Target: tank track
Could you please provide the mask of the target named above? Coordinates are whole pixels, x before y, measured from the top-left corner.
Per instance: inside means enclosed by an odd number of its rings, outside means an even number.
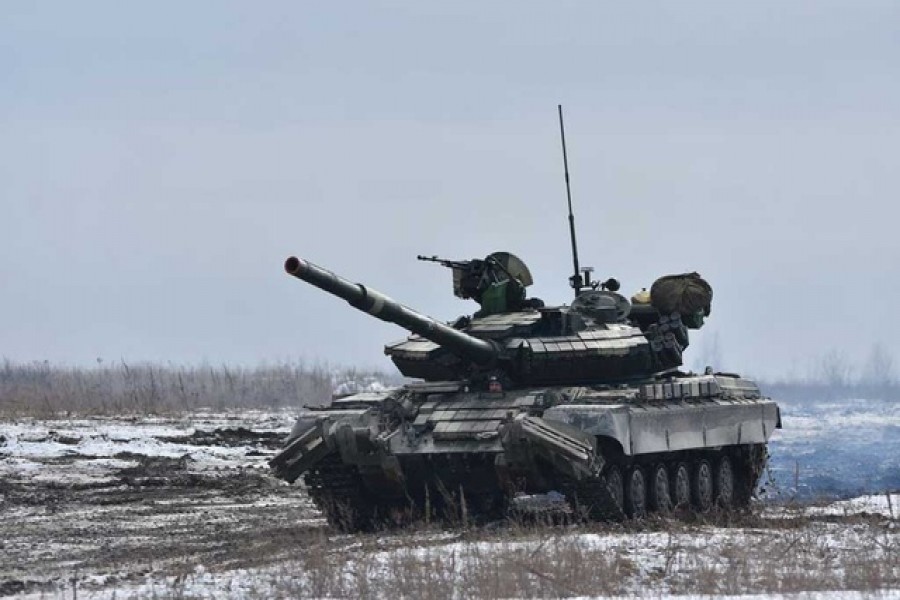
[[[737,483],[735,505],[740,508],[748,505],[766,469],[768,461],[768,450],[766,445],[757,444],[742,448],[737,461],[739,479]]]
[[[330,454],[318,463],[315,468],[303,476],[310,496],[330,525],[341,531],[348,532],[372,530],[377,524],[379,516],[384,520],[388,515],[390,508],[367,493],[362,484],[359,473],[356,467],[342,463],[339,454]]]
[[[760,444],[729,449],[725,451],[702,451],[692,452],[674,459],[670,456],[642,457],[637,462],[625,459],[611,460],[601,476],[577,481],[571,480],[560,482],[560,489],[577,518],[598,521],[621,521],[627,518],[625,508],[610,489],[607,478],[614,466],[623,478],[635,464],[642,467],[646,475],[651,465],[664,463],[671,474],[681,461],[687,464],[693,476],[702,459],[714,465],[725,455],[732,461],[735,473],[733,502],[729,508],[739,510],[747,507],[765,470],[768,455],[765,446]],[[426,507],[408,498],[404,505],[374,495],[367,491],[357,468],[343,463],[338,454],[331,454],[318,463],[316,467],[303,477],[309,494],[330,525],[343,532],[369,531],[388,524],[404,510],[408,516],[422,515]],[[502,494],[486,494],[483,498],[475,496],[467,498],[469,516],[479,521],[503,517],[504,510],[497,501]],[[436,494],[432,497],[434,508],[439,510],[440,496]]]
[[[732,505],[723,508],[738,510],[747,508],[766,467],[768,456],[766,446],[759,444],[717,451],[700,451],[690,452],[677,458],[663,456],[653,457],[642,457],[637,461],[625,460],[624,457],[609,462],[602,476],[578,481],[566,481],[563,486],[563,493],[576,516],[590,520],[607,521],[622,521],[628,517],[622,502],[616,499],[607,482],[606,477],[615,466],[623,477],[636,465],[642,468],[646,478],[649,467],[660,463],[664,464],[670,474],[674,472],[680,462],[687,464],[693,477],[702,459],[714,465],[725,456],[731,460],[735,473]],[[692,504],[692,510],[697,510],[697,506]],[[718,504],[718,489],[715,500]]]
[[[590,520],[613,521],[619,521],[625,518],[623,508],[614,497],[610,491],[605,476],[578,481],[568,481],[564,486],[564,494],[572,509],[576,515]]]
[[[404,522],[425,516],[427,511],[452,522],[480,522],[504,517],[505,511],[504,497],[499,488],[492,493],[468,494],[462,504],[456,490],[444,490],[443,495],[436,487],[427,501],[423,498],[390,499],[378,497],[366,490],[357,467],[344,464],[338,454],[330,454],[319,463],[303,477],[310,496],[330,525],[343,532],[370,531],[395,523]]]

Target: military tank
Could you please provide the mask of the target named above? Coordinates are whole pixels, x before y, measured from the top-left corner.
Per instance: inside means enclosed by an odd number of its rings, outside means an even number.
[[[689,330],[702,327],[711,310],[712,287],[696,273],[665,276],[629,300],[620,294],[618,280],[591,281],[592,268],[579,268],[561,105],[559,115],[574,270],[568,280],[575,294],[571,304],[551,307],[525,293],[534,280],[527,266],[511,252],[495,252],[482,259],[458,261],[418,256],[452,269],[454,295],[478,302],[477,312],[446,323],[417,312],[360,283],[354,283],[306,260],[290,256],[284,266],[287,273],[347,301],[352,307],[410,331],[410,336],[385,346],[385,352],[402,374],[414,381],[394,390],[353,394],[301,413],[283,448],[269,463],[277,476],[291,483],[302,477],[310,495],[332,525],[344,531],[356,531],[436,515],[467,519],[501,517],[522,497],[563,496],[572,515],[595,519],[640,518],[650,512],[747,507],[765,466],[767,440],[781,424],[779,407],[750,380],[707,367],[702,374],[681,371],[683,352],[689,343]]]
[[[412,335],[385,346],[385,351],[403,375],[417,380],[390,391],[352,394],[301,414],[283,449],[270,463],[276,475],[291,483],[302,476],[311,497],[333,526],[349,532],[433,514],[463,515],[471,519],[501,517],[516,496],[561,493],[577,513],[595,519],[639,518],[652,511],[668,512],[682,506],[698,511],[747,506],[765,465],[767,439],[781,425],[778,404],[762,396],[756,384],[735,374],[706,371],[702,375],[679,370],[691,329],[700,327],[711,310],[712,289],[697,273],[664,277],[630,301],[617,292],[618,281],[593,282],[587,269],[573,280],[577,293],[570,305],[550,307],[524,293],[533,280],[524,262],[508,252],[495,252],[480,260],[453,261],[420,256],[452,268],[455,295],[476,300],[481,307],[473,314],[446,324],[398,303],[379,292],[293,256],[284,263],[286,272],[344,300],[356,309],[407,329]]]

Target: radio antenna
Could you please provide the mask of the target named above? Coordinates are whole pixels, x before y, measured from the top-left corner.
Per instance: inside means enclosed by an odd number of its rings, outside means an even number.
[[[558,104],[558,109],[561,140],[568,207],[568,217],[571,241],[574,273],[570,278],[570,284],[574,288],[576,297],[584,285],[580,272],[577,248],[575,227],[571,195],[565,136],[564,127],[562,106]]]

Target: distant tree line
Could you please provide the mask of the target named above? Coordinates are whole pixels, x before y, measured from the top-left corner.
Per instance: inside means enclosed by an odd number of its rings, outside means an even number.
[[[760,383],[766,393],[786,399],[809,401],[848,398],[862,398],[900,401],[900,382],[896,375],[894,357],[883,343],[874,343],[863,360],[853,361],[844,350],[830,349],[813,360],[803,375],[794,372],[779,378],[763,379]],[[723,363],[722,345],[717,332],[700,347],[699,357],[694,363],[695,370],[702,371],[705,365],[713,365],[719,368]]]
[[[216,410],[250,408],[299,408],[304,405],[320,405],[329,401],[335,388],[351,391],[395,383],[398,377],[376,371],[292,363],[259,366],[251,368],[206,365],[196,366],[161,365],[148,363],[132,364],[123,361],[108,363],[98,360],[98,366],[89,368],[55,366],[45,361],[20,364],[5,359],[0,367],[0,415],[111,414],[151,414],[209,409]]]

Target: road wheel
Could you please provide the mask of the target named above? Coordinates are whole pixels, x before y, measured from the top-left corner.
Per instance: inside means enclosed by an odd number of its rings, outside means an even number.
[[[641,468],[637,466],[633,466],[630,471],[625,489],[625,511],[626,515],[632,518],[639,519],[646,515],[647,509],[647,488],[645,476]]]
[[[670,512],[672,503],[671,501],[668,470],[664,464],[658,464],[653,468],[649,488],[649,506],[650,510],[664,514]]]
[[[718,503],[725,508],[729,508],[734,505],[735,485],[735,475],[731,460],[728,456],[723,456],[720,460],[716,471],[715,482],[715,492]]]
[[[678,463],[673,474],[671,489],[672,493],[671,495],[673,503],[676,508],[686,508],[690,505],[691,497],[691,492],[690,473],[688,467],[685,463]]]
[[[706,512],[712,507],[714,496],[714,486],[712,470],[709,461],[702,459],[697,463],[692,481],[692,496],[694,507],[700,512]]]
[[[611,466],[606,475],[606,484],[610,495],[619,509],[623,509],[624,505],[624,484],[621,472],[617,466]]]

